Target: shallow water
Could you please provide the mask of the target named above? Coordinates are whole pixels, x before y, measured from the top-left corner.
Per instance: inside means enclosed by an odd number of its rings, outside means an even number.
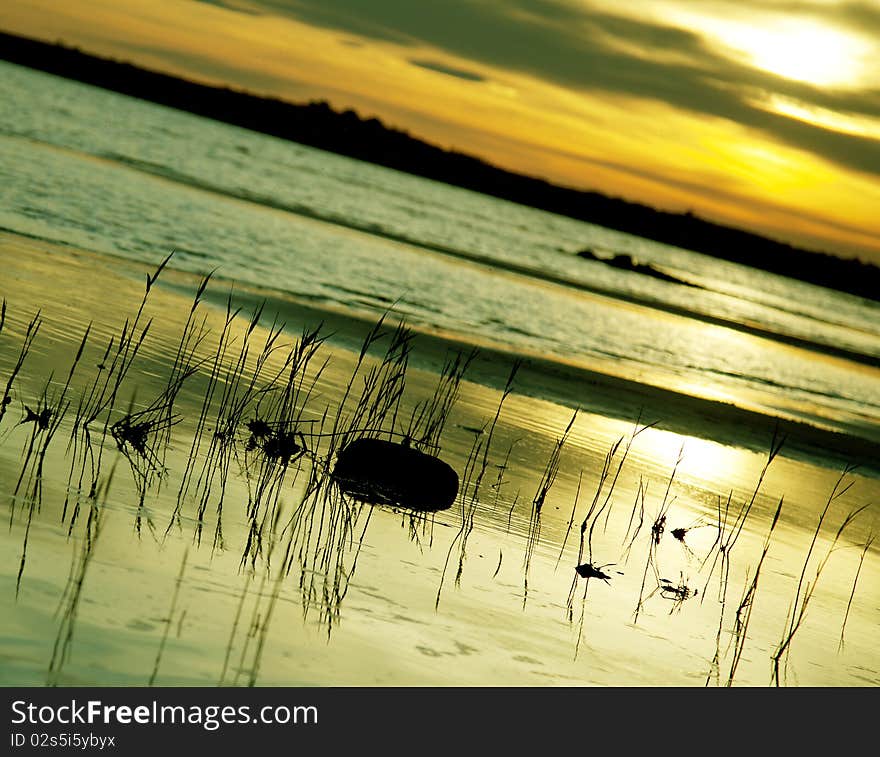
[[[139,501],[136,473],[109,435],[103,442],[100,472],[70,479],[75,408],[98,372],[106,344],[137,311],[151,267],[20,238],[6,237],[2,249],[7,316],[0,338],[0,376],[10,375],[28,323],[40,307],[41,328],[11,389],[13,399],[0,425],[0,491],[10,522],[2,538],[0,678],[5,684],[89,684],[430,685],[724,685],[732,673],[737,609],[754,574],[777,504],[784,495],[783,509],[762,566],[734,685],[767,685],[819,515],[841,472],[779,456],[772,462],[730,558],[726,608],[720,609],[720,566],[709,561],[720,509],[732,491],[729,522],[751,497],[767,456],[653,428],[639,433],[591,535],[592,563],[606,566],[608,581],[578,579],[570,609],[567,604],[578,556],[579,528],[596,491],[607,451],[636,424],[581,412],[562,448],[558,476],[545,498],[535,539],[534,503],[548,459],[571,418],[571,409],[514,392],[502,404],[481,487],[465,486],[454,507],[429,519],[343,499],[329,486],[326,498],[304,496],[310,472],[328,452],[329,439],[308,434],[308,452],[289,467],[277,492],[262,497],[256,518],[248,515],[265,462],[247,448],[245,430],[238,428],[220,516],[218,477],[200,520],[195,478],[186,496],[178,497],[224,316],[225,283],[213,282],[196,312],[209,332],[196,351],[204,360],[181,388],[164,462]],[[845,477],[852,486],[832,502],[804,575],[811,583],[822,560],[828,557],[779,675],[781,684],[862,686],[880,683],[875,637],[880,614],[880,561],[874,545],[859,568],[860,549],[877,525],[878,479],[855,472]],[[199,278],[167,269],[151,291],[141,325],[154,319],[109,416],[115,421],[157,397],[167,381]],[[464,479],[474,442],[485,442],[502,393],[466,378],[440,441],[440,454]],[[35,424],[22,422],[52,376],[49,397],[57,397],[89,322],[93,326],[68,394],[73,403],[48,449],[39,491],[27,473],[15,494]],[[308,375],[329,358],[300,416],[301,428],[314,433],[309,421],[335,417],[356,363],[358,346],[340,331],[323,345]],[[382,428],[399,431],[410,407],[432,395],[438,375],[422,368],[444,360],[415,338],[398,422]],[[700,592],[679,603],[658,590],[659,577]],[[668,485],[665,531],[652,551],[651,524],[661,511]],[[308,325],[287,319],[278,344],[290,345]],[[831,553],[833,536],[849,512],[871,504],[846,530]],[[230,362],[240,346],[250,312],[236,318]],[[268,309],[251,339],[261,346],[274,320]],[[262,524],[262,553],[247,548],[254,524]],[[633,540],[640,486],[647,488],[641,525]],[[620,448],[597,502],[604,502],[621,455]],[[268,410],[269,399],[250,407],[246,419]],[[271,356],[264,377],[284,359],[280,349]],[[683,543],[672,536],[673,529],[690,527]],[[210,432],[193,459],[199,469]],[[847,608],[857,571],[859,577],[848,617]],[[352,384],[356,396],[362,387],[363,371]],[[387,337],[369,353],[381,356]]]
[[[790,627],[789,612],[810,600],[779,671],[780,684],[863,686],[880,682],[875,636],[880,614],[880,567],[876,545],[861,551],[877,528],[877,461],[840,479],[844,446],[861,454],[880,441],[880,319],[877,304],[303,147],[0,62],[0,295],[8,304],[0,336],[0,389],[11,399],[0,422],[0,498],[9,522],[0,539],[0,682],[5,684],[514,685],[765,685],[775,682],[771,660]],[[321,434],[341,412],[344,421],[391,337],[378,341],[352,380],[360,347],[372,323],[388,311],[416,329],[397,416],[380,424],[384,434],[404,432],[413,408],[431,397],[450,349],[483,348],[464,380],[435,451],[464,482],[455,506],[430,518],[347,500],[325,480],[336,437]],[[284,356],[303,331],[321,323],[325,337],[294,405],[306,452],[281,469],[248,444],[247,422],[278,408]],[[143,451],[116,442],[108,428],[163,395],[202,274],[216,272],[194,314],[206,330],[174,402],[168,440],[148,435]],[[256,374],[255,358],[273,328],[281,331],[256,383],[275,387],[251,398],[229,438],[227,468],[211,452],[217,421],[198,426],[203,406],[214,412],[224,388],[244,389],[229,376],[254,310],[263,299],[267,305],[251,337],[245,380]],[[90,444],[76,422],[77,410],[107,375],[125,323],[151,324],[113,401],[95,416]],[[723,575],[715,546],[720,522],[727,537],[762,476],[775,418],[800,421],[765,475]],[[602,258],[625,253],[698,286],[674,285],[575,256],[587,246]],[[216,346],[222,336],[230,288],[235,308],[221,380],[206,406]],[[560,451],[557,478],[546,488],[545,468],[576,407],[582,407]],[[625,447],[639,420],[660,425],[638,432],[618,474],[624,446],[618,446],[603,484],[603,462],[620,438]],[[175,253],[137,318],[146,278],[172,249]],[[27,411],[41,413],[48,401],[60,423],[51,439]],[[29,324],[39,310],[39,329],[19,371],[10,381]],[[514,358],[528,358],[502,405],[502,389]],[[600,566],[609,580],[575,579],[576,564]],[[88,324],[88,340],[62,402],[63,387]],[[781,497],[783,507],[763,563],[760,555]],[[750,604],[742,599],[760,563],[759,581]],[[650,527],[664,511],[667,519],[655,545]],[[846,515],[867,505],[833,545]],[[828,498],[834,496],[812,550],[810,544]],[[580,528],[595,498],[581,553]]]

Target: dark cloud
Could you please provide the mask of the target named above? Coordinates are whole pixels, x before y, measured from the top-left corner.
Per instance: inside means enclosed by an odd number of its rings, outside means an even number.
[[[836,8],[825,5],[820,6],[820,11],[828,14],[833,11],[833,17],[857,30],[875,37],[880,36],[880,9],[875,5],[869,5],[865,3],[855,2],[853,3],[845,3],[841,6]]]
[[[682,28],[610,14],[597,9],[558,0],[445,0],[441,3],[423,3],[399,0],[257,0],[253,3],[274,13],[283,13],[310,24],[409,46],[431,46],[462,58],[534,76],[584,92],[620,94],[657,101],[698,114],[727,119],[761,131],[789,145],[809,151],[848,168],[880,175],[880,140],[851,136],[767,111],[759,103],[767,95],[778,94],[806,103],[847,113],[880,117],[880,90],[857,92],[819,88],[784,79],[733,61],[710,49],[699,35]],[[862,29],[880,29],[880,12],[862,3],[848,3],[833,9],[812,3],[772,2],[753,6],[817,16]]]
[[[258,16],[263,15],[263,12],[250,7],[245,7],[233,2],[226,2],[223,0],[194,0],[197,2],[222,8],[223,9],[232,11],[248,15]]]
[[[409,59],[408,62],[412,65],[435,72],[472,82],[483,82],[487,79],[480,74],[463,69],[448,66],[444,64],[433,61],[421,59]]]

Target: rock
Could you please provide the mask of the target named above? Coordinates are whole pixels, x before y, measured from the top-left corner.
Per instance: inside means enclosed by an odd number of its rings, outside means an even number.
[[[455,471],[444,461],[404,444],[377,439],[363,438],[349,443],[339,454],[331,476],[343,492],[358,499],[377,504],[384,504],[430,512],[448,509],[453,503],[458,492],[459,480]]]

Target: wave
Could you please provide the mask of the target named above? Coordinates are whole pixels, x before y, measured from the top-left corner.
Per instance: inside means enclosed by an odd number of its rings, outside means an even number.
[[[230,199],[253,204],[348,229],[374,237],[463,261],[489,269],[595,295],[729,329],[779,343],[874,367],[880,367],[880,355],[869,354],[842,346],[781,332],[753,322],[739,321],[671,303],[643,297],[621,291],[612,287],[589,283],[532,266],[428,241],[387,229],[372,223],[361,222],[301,204],[286,203],[265,195],[212,183],[162,164],[142,160],[114,152],[104,152],[96,156],[160,178]],[[667,281],[666,286],[690,286]]]

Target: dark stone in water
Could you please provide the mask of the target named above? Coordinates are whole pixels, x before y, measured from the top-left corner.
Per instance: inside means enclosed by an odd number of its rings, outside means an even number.
[[[584,248],[576,253],[577,256],[588,260],[600,261],[600,262],[604,261],[590,248]]]
[[[431,512],[448,509],[454,501],[458,491],[459,481],[457,474],[446,462],[406,445],[383,440],[363,438],[353,441],[340,452],[332,476],[344,493],[373,503],[384,504]]]
[[[577,257],[603,263],[612,267],[652,277],[664,281],[695,288],[703,288],[698,285],[667,274],[651,265],[640,263],[631,256],[624,254],[616,254],[610,258],[600,257],[590,248],[584,248],[576,253]]]

